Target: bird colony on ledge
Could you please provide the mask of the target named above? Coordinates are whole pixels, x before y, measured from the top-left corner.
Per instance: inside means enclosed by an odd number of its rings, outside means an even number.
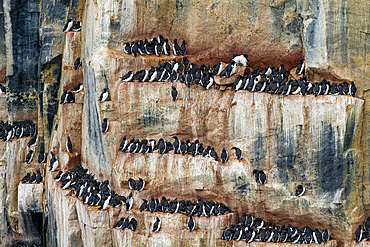
[[[364,223],[364,226],[360,225],[359,226],[355,233],[355,240],[356,242],[365,241],[369,241],[370,239],[370,217],[368,217]]]
[[[353,82],[331,83],[325,79],[320,82],[310,83],[304,74],[306,69],[302,58],[295,74],[301,77],[297,79],[281,64],[279,68],[267,65],[261,70],[258,66],[247,75],[242,74],[237,75],[237,66],[248,67],[250,63],[247,54],[235,54],[228,64],[218,62],[212,66],[203,64],[199,67],[184,56],[187,50],[185,40],[179,45],[176,38],[171,47],[168,40],[160,35],[156,38],[127,42],[124,47],[124,52],[135,57],[142,55],[170,55],[172,51],[175,56],[183,56],[180,62],[175,59],[163,63],[156,67],[152,66],[149,70],[131,71],[119,78],[123,82],[130,82],[134,81],[145,82],[164,81],[185,83],[189,87],[193,84],[199,84],[207,90],[214,85],[216,79],[235,77],[235,81],[224,85],[232,85],[234,90],[247,90],[251,92],[263,92],[284,95],[298,94],[303,95],[311,94],[315,96],[322,95],[356,95],[356,87]],[[263,220],[244,213],[237,224],[225,228],[221,237],[224,240],[243,240],[247,242],[258,241],[267,242],[320,243],[330,241],[330,235],[327,230],[312,229],[308,226],[300,228],[282,225],[264,226]],[[120,207],[124,203],[128,212],[133,206],[132,191],[127,198],[119,195],[110,189],[108,180],[101,182],[97,181],[83,166],[79,164],[69,171],[59,171],[54,180],[61,182],[61,189],[72,189],[75,194],[84,204],[99,207],[99,210],[105,210],[109,207]],[[195,229],[195,222],[192,216],[203,216],[208,217],[226,214],[231,212],[225,204],[213,201],[203,200],[199,197],[197,201],[171,200],[163,196],[161,200],[152,198],[148,201],[144,198],[139,211],[186,214],[189,218],[187,226],[190,232]],[[119,151],[146,154],[158,150],[159,155],[171,152],[182,154],[201,155],[218,161],[218,156],[213,147],[204,148],[203,144],[197,140],[193,142],[187,141],[180,141],[175,135],[173,143],[161,138],[157,141],[145,139],[141,140],[133,138],[129,142],[125,135],[120,145]],[[11,125],[0,122],[0,137],[7,141],[14,135],[10,131],[27,128],[31,129],[31,125],[27,123]],[[114,224],[114,228],[123,230],[128,229],[135,231],[138,223],[135,218],[123,217]],[[83,90],[83,86],[80,82],[69,92],[65,90],[61,97],[60,104],[73,103],[75,94]],[[361,224],[356,232],[356,241],[369,240],[370,219],[368,217],[362,229]],[[130,178],[128,182],[130,190],[143,191],[146,182],[141,178],[137,180]],[[69,20],[62,31],[80,31],[82,22]],[[263,184],[267,183],[267,175],[261,170],[253,170],[253,174],[257,183]],[[50,151],[50,171],[56,171],[58,167],[58,161],[56,156]],[[28,173],[21,181],[27,183],[36,181],[37,176],[41,175],[38,170],[38,175]],[[152,225],[152,232],[160,232],[161,220],[157,216]],[[110,99],[108,88],[104,88],[98,101],[103,102]],[[220,155],[220,162],[225,163],[228,159],[228,152],[224,147]],[[304,195],[305,189],[302,185],[298,185],[294,194],[299,197]],[[109,132],[109,119],[104,118],[102,125],[102,132]],[[179,94],[177,89],[172,85],[171,98],[176,101]],[[242,151],[236,147],[232,147],[238,160],[242,160]],[[82,60],[79,56],[73,65],[76,71],[82,64]],[[72,152],[72,143],[68,135],[66,146],[68,152]],[[25,162],[32,160],[33,155],[31,151]],[[44,162],[47,154],[43,154],[40,158]]]
[[[326,242],[330,240],[330,235],[327,229],[321,231],[318,229],[312,229],[307,226],[301,229],[294,227],[282,225],[283,226],[277,226],[275,222],[272,227],[266,226],[264,228],[264,221],[260,218],[256,218],[250,214],[243,213],[240,219],[238,224],[225,228],[221,239],[229,241],[233,240],[240,241],[242,240],[248,243],[255,241],[281,243],[290,242],[294,244],[305,244],[316,243],[320,244]]]

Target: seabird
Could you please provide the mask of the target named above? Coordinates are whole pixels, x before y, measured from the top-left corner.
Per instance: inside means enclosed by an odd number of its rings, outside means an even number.
[[[137,190],[140,191],[144,190],[145,185],[145,181],[141,178],[139,176],[139,181],[137,181],[136,185],[137,183]]]
[[[355,241],[358,242],[362,240],[362,233],[363,235],[362,229],[362,225],[359,225],[359,226],[355,233]]]
[[[223,233],[222,235],[222,239],[226,240],[227,241],[231,241],[233,237],[233,233],[234,233],[233,229],[229,228],[226,228]]]
[[[220,73],[220,77],[227,77],[227,78],[232,76],[235,73],[236,69],[236,64],[234,60],[231,60],[229,64],[226,65],[224,70]]]
[[[173,46],[173,54],[176,56],[180,56],[182,51],[181,48],[177,42],[177,39],[174,39]]]
[[[156,207],[156,203],[153,197],[154,196],[151,196],[151,200],[149,201],[148,208],[151,213],[153,213],[155,211]]]
[[[256,218],[254,221],[254,227],[258,229],[262,228],[264,224],[264,221],[260,218]]]
[[[102,128],[102,132],[107,132],[109,127],[109,121],[108,123],[107,118],[105,118],[103,119]]]
[[[34,155],[34,151],[33,150],[29,150],[29,152],[26,156],[26,160],[25,160],[27,164],[31,163]]]
[[[218,63],[214,65],[212,71],[213,75],[220,75],[221,71],[222,73],[223,67],[222,65],[221,62],[216,62]]]
[[[71,30],[76,32],[81,30],[82,24],[80,21],[74,21],[72,27],[72,29]]]
[[[116,224],[112,227],[116,229],[121,229],[122,227],[122,223],[123,225],[124,218],[121,218],[120,220],[116,222]]]
[[[351,85],[349,87],[349,92],[350,96],[355,97],[357,90],[357,89],[353,81],[351,81]]]
[[[163,53],[166,55],[170,55],[171,51],[170,44],[169,46],[168,39],[165,39],[163,45]]]
[[[75,60],[74,65],[74,69],[76,70],[82,65],[82,61],[80,57],[79,57]]]
[[[108,97],[109,94],[106,88],[105,88],[100,96],[99,100],[102,102],[106,101]]]
[[[73,25],[73,23],[72,19],[68,19],[66,24],[65,25],[63,29],[63,32],[69,32],[71,29]]]
[[[322,233],[322,239],[325,243],[326,242],[330,240],[330,235],[327,229],[325,229]]]
[[[37,170],[36,178],[35,183],[41,183],[43,180],[43,178],[40,172],[40,170]]]
[[[45,163],[46,159],[46,154],[42,152],[40,152],[38,156],[38,163]]]
[[[140,207],[140,211],[144,211],[148,210],[148,201],[146,199],[142,199],[143,201],[143,202]]]
[[[210,153],[210,157],[216,160],[217,161],[218,160],[218,156],[216,152],[212,146]]]
[[[181,46],[180,45],[181,51],[181,55],[185,55],[187,50],[186,46],[186,42],[187,41],[183,40]]]
[[[187,224],[188,229],[190,232],[194,230],[195,226],[195,222],[192,217],[191,215],[190,218]]]
[[[139,50],[137,41],[133,43],[131,47],[131,54],[135,57],[137,57],[139,54]]]
[[[160,230],[161,224],[161,220],[157,217],[156,216],[156,220],[153,225],[152,231],[154,232],[158,232]]]
[[[368,217],[364,223],[364,230],[365,230],[369,231],[370,229],[370,217]]]
[[[299,197],[304,195],[305,191],[305,187],[301,185],[298,185],[297,189],[296,190],[295,195]]]
[[[259,173],[259,181],[261,184],[265,184],[267,179],[267,177],[265,173],[261,170],[257,173]]]
[[[69,136],[67,137],[66,148],[67,152],[72,153],[72,150],[73,146]]]
[[[136,188],[136,180],[132,178],[131,177],[128,181],[129,187],[131,190],[135,190]]]
[[[124,136],[123,139],[120,144],[119,151],[124,151],[126,148],[128,144],[128,139],[127,141],[126,136]]]
[[[74,103],[75,102],[75,98],[73,94],[71,93],[73,92],[68,92],[67,95],[65,102],[66,103]]]
[[[172,88],[171,95],[174,102],[178,97],[178,90],[175,88],[177,87],[171,86]]]
[[[31,177],[30,173],[27,173],[26,176],[23,177],[21,181],[23,183],[28,183],[28,182]]]
[[[6,87],[2,84],[0,84],[0,92],[4,94],[6,93]]]
[[[131,218],[130,222],[129,223],[129,229],[133,230],[134,232],[136,230],[137,224],[137,220],[135,218]]]
[[[221,162],[224,163],[228,160],[228,155],[227,151],[223,148],[223,150],[222,150],[220,158],[221,158]]]
[[[37,140],[37,135],[34,135],[30,140],[28,143],[28,147],[35,146],[36,146]]]
[[[129,196],[127,198],[126,203],[125,201],[126,207],[126,211],[130,211],[131,210],[133,205],[133,201],[132,192],[130,192]]]
[[[246,54],[242,55],[239,55],[234,57],[232,60],[235,61],[236,65],[243,66],[249,66],[249,64],[248,55]]]
[[[63,171],[59,171],[58,174],[53,178],[57,181],[59,181],[61,178],[63,174]]]
[[[50,165],[50,169],[51,171],[55,171],[58,166],[58,161],[56,157],[51,150],[50,154],[51,153]]]
[[[64,92],[61,96],[60,104],[62,104],[66,103],[67,93],[68,93],[67,90],[64,90]]]
[[[304,67],[305,69],[304,59],[300,59],[300,63],[297,68],[296,73],[298,75],[304,74]]]
[[[74,93],[77,93],[83,90],[83,84],[82,83],[78,83],[71,91]]]
[[[107,208],[108,206],[111,198],[111,194],[109,192],[109,195],[104,195],[101,201],[101,205],[99,209],[102,210],[108,209]]]
[[[128,54],[131,54],[131,45],[128,41],[126,44],[125,42],[124,48],[124,52]]]
[[[255,180],[257,183],[261,181],[258,179],[260,179],[259,176],[259,170],[255,169],[254,168],[253,173]]]
[[[241,149],[240,149],[236,147],[232,147],[232,150],[235,149],[235,154],[237,158],[237,160],[242,160],[242,153]]]

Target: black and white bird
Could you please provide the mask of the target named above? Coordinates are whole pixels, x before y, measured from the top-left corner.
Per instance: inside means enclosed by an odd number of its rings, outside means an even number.
[[[172,96],[173,101],[175,101],[178,97],[178,89],[177,91],[176,87],[172,86],[171,96]]]
[[[65,102],[66,103],[74,103],[75,102],[75,98],[72,92],[68,92],[67,95]]]
[[[248,55],[246,54],[242,55],[239,55],[234,57],[232,60],[235,61],[236,65],[243,66],[249,66],[249,64]]]
[[[137,227],[137,220],[135,218],[131,218],[129,224],[129,229],[132,229],[130,230],[135,231]]]
[[[109,119],[105,118],[103,119],[102,128],[102,132],[107,132],[109,127],[109,122],[107,120]]]
[[[240,149],[236,147],[232,147],[232,150],[235,149],[235,154],[237,158],[237,160],[242,160],[242,153],[241,149]]]
[[[213,75],[220,75],[221,71],[222,73],[223,67],[221,62],[216,62],[218,63],[214,65],[212,71]]]
[[[34,151],[33,150],[29,150],[29,152],[26,156],[26,160],[25,160],[27,164],[31,163],[34,155]]]
[[[224,147],[223,150],[222,150],[220,158],[221,158],[221,162],[224,163],[228,160],[228,154],[226,150],[225,149]]]
[[[135,190],[136,188],[136,180],[132,178],[129,178],[128,182],[129,186],[129,187],[131,190]]]
[[[136,187],[138,191],[143,191],[145,186],[145,181],[141,178],[139,176],[139,179],[136,183]]]
[[[73,24],[73,23],[72,19],[68,19],[66,24],[65,25],[63,29],[63,32],[67,32],[71,31]]]
[[[131,45],[128,41],[126,44],[125,42],[124,48],[124,52],[128,54],[131,54]]]
[[[43,180],[42,173],[41,175],[40,170],[37,170],[36,179],[35,178],[35,183],[41,183]]]
[[[364,223],[364,230],[369,231],[370,229],[370,217],[368,217]]]
[[[132,209],[133,205],[133,201],[132,192],[130,192],[129,196],[127,198],[125,203],[126,205],[126,211],[130,211]]]
[[[173,46],[173,54],[176,56],[180,56],[182,54],[182,50],[178,43],[177,44],[177,39],[174,39]]]
[[[265,171],[260,170],[259,173],[259,181],[261,184],[265,184],[267,180],[267,177],[265,173],[263,172]]]
[[[6,94],[6,87],[2,84],[0,84],[0,91],[2,94]]]
[[[357,90],[357,89],[353,81],[351,81],[351,85],[349,87],[349,92],[350,96],[355,97]]]
[[[181,55],[185,55],[187,51],[186,42],[187,41],[183,40],[181,46],[180,44],[181,51]]]
[[[220,77],[230,77],[235,73],[236,69],[236,62],[233,60],[231,60],[229,64],[226,65],[224,70],[220,73]]]
[[[297,189],[296,190],[295,195],[299,197],[304,195],[305,191],[305,187],[301,185],[298,185]]]
[[[191,215],[190,218],[187,224],[188,229],[191,233],[194,229],[195,227],[195,222],[192,217]]]
[[[103,102],[106,101],[109,95],[109,94],[106,88],[105,88],[100,96],[99,100],[101,101],[99,102]]]
[[[325,243],[326,242],[330,240],[330,235],[327,229],[325,229],[322,233],[322,239]]]
[[[362,229],[362,225],[359,225],[359,226],[355,233],[355,240],[356,242],[360,242],[362,239],[363,232]]]
[[[124,82],[127,82],[132,81],[134,73],[133,75],[133,71],[128,71],[126,74],[119,78]]]
[[[58,165],[58,161],[56,157],[51,150],[50,155],[51,153],[50,165],[50,169],[51,171],[55,171],[57,169]]]
[[[37,142],[37,135],[35,135],[29,140],[28,145],[28,147],[35,146],[36,146]]]
[[[161,220],[157,217],[156,216],[156,220],[153,224],[153,226],[152,231],[154,232],[158,232],[160,230],[161,224]]]
[[[76,32],[81,30],[82,24],[80,21],[74,21],[72,26],[71,31],[75,31]]]
[[[73,146],[69,136],[67,138],[66,144],[66,148],[67,152],[72,153],[72,150]]]
[[[45,163],[47,155],[43,152],[40,152],[38,156],[38,163]]]
[[[80,57],[79,57],[75,60],[74,65],[74,69],[76,70],[82,65],[82,61]]]
[[[66,103],[67,95],[68,94],[67,90],[64,90],[63,94],[61,95],[60,104],[62,104]]]
[[[300,59],[300,63],[297,68],[296,73],[298,75],[304,74],[305,65],[304,63],[304,59]]]
[[[78,93],[83,90],[83,84],[82,83],[78,83],[71,91],[74,93]]]

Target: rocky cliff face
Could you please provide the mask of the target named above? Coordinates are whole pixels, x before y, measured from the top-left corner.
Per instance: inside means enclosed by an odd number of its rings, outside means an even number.
[[[366,2],[353,3],[333,0],[303,1],[171,1],[128,1],[124,0],[94,1],[14,1],[1,0],[0,27],[0,77],[6,78],[7,94],[0,97],[1,120],[12,121],[30,119],[38,123],[38,143],[36,151],[55,152],[62,170],[70,169],[80,162],[101,180],[109,179],[112,187],[118,194],[129,194],[127,180],[131,177],[142,177],[147,183],[144,192],[134,192],[134,210],[127,213],[123,208],[102,211],[87,207],[68,191],[62,190],[54,178],[55,174],[34,161],[30,166],[24,163],[29,137],[0,144],[0,203],[3,209],[0,213],[0,232],[2,246],[27,238],[40,246],[43,241],[49,246],[125,246],[129,245],[176,246],[185,241],[190,246],[240,246],[245,244],[220,240],[223,228],[236,222],[243,212],[249,212],[264,219],[268,225],[274,223],[328,228],[334,238],[326,246],[351,246],[354,232],[369,214],[370,197],[369,186],[368,128],[369,110],[366,79],[369,75],[368,48],[369,14]],[[172,39],[187,39],[189,59],[197,64],[212,64],[216,61],[228,62],[234,53],[248,53],[251,63],[250,67],[283,64],[293,70],[301,57],[305,57],[309,79],[314,81],[324,77],[334,82],[353,79],[358,87],[358,99],[347,96],[282,96],[242,91],[236,92],[218,86],[206,91],[199,86],[188,88],[183,84],[175,83],[179,93],[179,99],[172,102],[169,82],[137,83],[121,83],[118,77],[130,70],[139,70],[171,60],[172,56],[140,56],[136,58],[123,53],[123,44],[128,41],[156,36],[158,32]],[[224,216],[198,220],[196,232],[189,233],[186,229],[186,216],[161,214],[163,230],[156,234],[151,233],[151,223],[157,215],[137,211],[142,199],[152,195],[195,200],[198,195],[205,199],[225,202],[233,212]],[[133,138],[170,138],[175,135],[182,139],[198,139],[206,145],[214,146],[217,152],[236,146],[242,149],[244,160],[238,161],[229,151],[230,159],[225,165],[208,158],[156,153],[144,155],[118,152],[119,143],[124,135]],[[25,173],[38,168],[45,173],[44,190],[18,185]],[[115,230],[111,227],[122,216],[136,217],[139,223],[137,232]],[[71,89],[80,82],[84,84],[83,92],[76,94],[76,103],[59,105],[60,92]],[[70,17],[83,22],[82,32],[61,33],[66,19]],[[268,183],[259,186],[253,178],[252,169],[265,170]],[[297,184],[303,184],[307,189],[306,195],[300,199],[293,195]],[[104,88],[109,89],[110,101],[99,103],[98,98]],[[74,144],[73,153],[67,153],[65,145],[68,134]],[[109,131],[103,134],[100,129],[103,118],[109,118]],[[74,71],[73,64],[77,57],[82,57],[82,67]],[[22,200],[24,194],[33,194],[32,200]],[[277,245],[253,243],[249,246]]]

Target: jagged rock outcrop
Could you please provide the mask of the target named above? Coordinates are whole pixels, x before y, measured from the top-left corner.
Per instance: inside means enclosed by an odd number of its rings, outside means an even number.
[[[369,65],[366,59],[369,26],[365,20],[369,20],[368,3],[330,0],[265,2],[261,1],[159,1],[155,2],[118,0],[98,1],[18,1],[0,0],[0,64],[0,80],[7,79],[7,96],[0,96],[0,120],[11,121],[30,119],[38,123],[38,144],[35,151],[53,151],[57,156],[62,170],[70,169],[80,162],[101,180],[109,179],[114,190],[123,195],[129,194],[127,182],[128,177],[143,177],[147,183],[145,190],[134,195],[136,209],[127,215],[138,217],[140,229],[136,232],[113,230],[113,223],[126,214],[124,209],[111,209],[103,212],[85,206],[68,191],[63,191],[45,166],[32,162],[31,166],[24,163],[29,137],[0,144],[0,223],[0,245],[5,245],[22,236],[39,236],[39,229],[46,234],[34,240],[39,244],[46,239],[47,246],[123,246],[130,243],[174,245],[186,240],[193,246],[238,246],[246,243],[228,243],[220,239],[221,228],[236,222],[242,212],[250,212],[262,218],[269,224],[273,222],[328,228],[335,240],[325,246],[353,246],[353,235],[358,225],[369,216],[370,195],[369,190],[369,111],[367,83]],[[332,81],[355,80],[361,99],[344,96],[280,96],[240,91],[235,93],[221,85],[206,91],[197,85],[190,88],[175,82],[180,97],[174,103],[170,96],[170,83],[121,83],[118,78],[129,70],[138,70],[171,60],[173,56],[140,56],[136,58],[123,53],[123,44],[127,41],[157,36],[159,32],[170,39],[187,39],[190,62],[212,64],[218,61],[228,62],[233,53],[247,53],[251,62],[250,68],[267,64],[278,66],[282,61],[289,70],[298,65],[299,58],[306,57],[308,78],[313,81],[323,77]],[[167,215],[164,223],[169,229],[153,235],[148,224],[156,215],[136,212],[141,199],[152,195],[196,199],[196,196],[226,202],[233,212],[230,217],[200,220],[200,229],[192,233],[180,230],[185,227],[185,216]],[[118,152],[119,143],[124,135],[139,138],[165,138],[169,140],[175,135],[182,139],[198,139],[206,145],[214,146],[219,154],[224,146],[229,152],[232,145],[243,149],[243,160],[238,162],[230,151],[230,160],[225,165],[207,158],[155,153],[144,155]],[[19,194],[27,192],[19,182],[26,173],[40,168],[45,175],[43,198],[38,200],[37,216],[25,211]],[[84,90],[76,95],[76,103],[59,105],[59,98],[64,89],[70,90],[80,82],[84,84]],[[82,32],[61,33],[64,23],[68,17],[83,21]],[[264,185],[256,184],[251,173],[255,168],[265,170],[268,182]],[[303,184],[307,189],[306,195],[300,199],[293,195],[297,184]],[[103,103],[97,101],[103,88],[108,88],[111,100]],[[103,135],[100,128],[103,118],[109,118],[110,130]],[[73,153],[66,153],[65,142],[69,134],[73,143]],[[77,70],[73,70],[73,62],[80,56],[84,64]],[[278,244],[253,243],[249,246],[278,246]]]

